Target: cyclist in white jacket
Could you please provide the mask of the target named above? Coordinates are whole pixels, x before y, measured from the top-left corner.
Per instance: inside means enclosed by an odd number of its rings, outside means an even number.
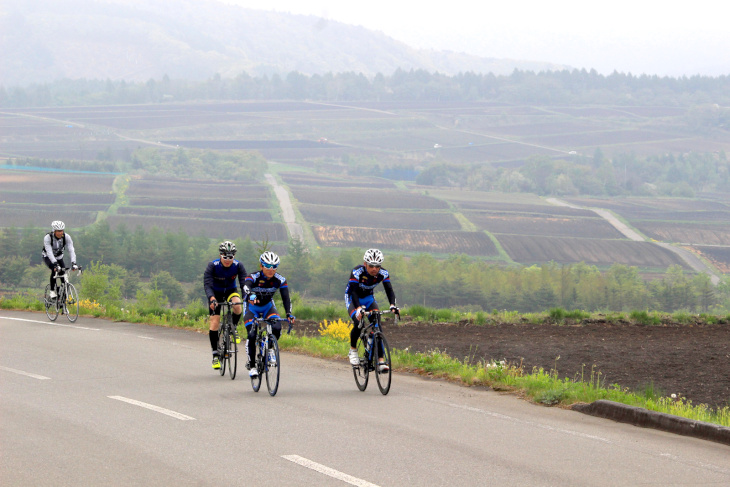
[[[61,221],[53,221],[51,225],[52,231],[45,235],[44,239],[42,255],[44,262],[51,271],[50,284],[50,298],[56,298],[56,279],[53,278],[56,270],[66,268],[64,261],[64,250],[67,248],[71,262],[72,270],[77,270],[76,257],[72,239],[70,235],[65,233],[65,224]]]

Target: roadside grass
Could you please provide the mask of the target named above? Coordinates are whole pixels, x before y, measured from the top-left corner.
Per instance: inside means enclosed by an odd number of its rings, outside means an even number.
[[[730,427],[730,406],[714,409],[704,404],[695,404],[680,395],[662,396],[651,386],[639,391],[632,391],[617,384],[606,384],[599,370],[584,370],[572,378],[560,378],[557,371],[534,368],[528,371],[521,365],[494,360],[480,361],[471,356],[458,359],[436,349],[426,352],[412,352],[407,349],[391,349],[393,365],[396,370],[437,378],[441,378],[468,386],[489,387],[497,391],[509,391],[539,404],[564,407],[603,399],[695,420]],[[294,329],[291,334],[282,334],[279,342],[282,349],[328,359],[341,359],[344,363],[349,349],[349,330],[352,324],[336,305],[326,305],[318,307],[300,307],[293,310],[299,318],[319,321],[318,336],[301,335]],[[82,299],[80,306],[82,315],[104,318],[118,321],[207,330],[207,311],[202,306],[192,303],[185,308],[151,310],[143,313],[135,306],[121,307]],[[546,313],[521,314],[508,311],[466,313],[450,310],[435,310],[425,307],[414,306],[403,310],[404,314],[429,320],[453,320],[457,318],[468,319],[479,325],[489,326],[489,321],[544,323],[560,324],[567,319],[580,320],[592,315],[578,310],[569,312],[555,308]],[[35,294],[20,293],[9,297],[0,296],[0,309],[43,311],[43,305]],[[667,314],[640,312],[631,312],[629,318],[643,324],[654,324]],[[616,319],[625,320],[626,316],[620,313],[602,317],[607,320]],[[683,322],[691,318],[685,312],[677,312],[678,321]]]

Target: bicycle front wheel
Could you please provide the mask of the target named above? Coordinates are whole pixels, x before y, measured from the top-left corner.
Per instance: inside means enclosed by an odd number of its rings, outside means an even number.
[[[45,311],[48,317],[51,321],[55,321],[58,316],[59,311],[56,298],[52,299],[50,297],[50,284],[48,284],[45,289],[44,296],[44,305]]]
[[[262,375],[264,372],[264,363],[265,359],[264,340],[258,340],[256,349],[255,362],[254,366],[258,373],[255,377],[251,377],[251,381],[254,392],[258,392],[260,388],[262,379]]]
[[[229,348],[228,367],[231,380],[235,380],[237,369],[237,363],[238,345],[236,339],[236,330],[232,327],[228,337]]]
[[[217,348],[220,365],[219,372],[221,376],[225,375],[227,360],[226,362],[226,357],[228,348],[226,342],[227,333],[224,326],[220,326],[219,329],[218,346]]]
[[[361,336],[357,342],[357,348],[359,361],[359,365],[352,366],[353,372],[357,387],[361,391],[365,391],[368,385],[370,364],[368,354],[365,344]]]
[[[278,342],[275,336],[271,335],[269,338],[269,350],[266,354],[266,379],[268,390],[270,395],[273,396],[277,393],[279,383],[280,371],[280,356]]]
[[[79,300],[77,291],[73,284],[68,283],[65,297],[64,306],[64,310],[66,313],[67,317],[70,322],[74,322],[77,320],[79,313]]]
[[[376,378],[380,391],[383,395],[387,395],[390,389],[392,374],[392,365],[389,347],[383,334],[379,332],[375,334],[374,342],[375,362],[375,372]]]

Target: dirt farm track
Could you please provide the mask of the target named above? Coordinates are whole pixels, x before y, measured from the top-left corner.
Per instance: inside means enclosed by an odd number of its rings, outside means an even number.
[[[696,404],[703,403],[715,407],[730,406],[730,323],[712,324],[698,322],[688,324],[666,323],[658,326],[640,325],[624,322],[611,323],[600,320],[585,320],[581,324],[565,325],[541,324],[497,324],[477,325],[469,323],[439,324],[409,322],[406,318],[399,326],[385,326],[385,333],[391,347],[419,353],[437,349],[459,359],[470,357],[471,361],[495,359],[517,364],[522,363],[526,371],[541,367],[547,370],[556,369],[561,377],[573,378],[583,370],[586,378],[590,377],[591,368],[601,373],[601,381],[604,386],[616,384],[638,392],[652,386],[660,395],[680,394]],[[317,323],[303,322],[294,326],[303,332],[316,335]]]

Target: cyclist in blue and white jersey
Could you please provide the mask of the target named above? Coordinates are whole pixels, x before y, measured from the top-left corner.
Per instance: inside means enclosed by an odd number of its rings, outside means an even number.
[[[348,357],[352,365],[358,365],[359,361],[356,345],[360,332],[359,326],[366,312],[380,309],[374,298],[374,289],[378,284],[382,283],[392,311],[398,313],[395,294],[392,287],[388,271],[381,267],[385,257],[379,249],[369,249],[365,253],[363,258],[364,262],[353,269],[350,275],[345,294],[345,302],[350,316],[354,323],[350,338],[350,351]],[[381,365],[380,372],[387,371],[387,365]]]
[[[45,265],[51,270],[50,283],[50,290],[49,297],[52,299],[56,297],[56,279],[54,279],[55,272],[66,267],[64,260],[64,250],[67,248],[71,262],[72,270],[77,270],[76,257],[72,238],[69,234],[65,233],[65,224],[61,221],[53,221],[51,225],[52,231],[44,236],[42,255]]]
[[[254,378],[258,376],[258,372],[254,366],[254,359],[256,351],[256,336],[253,332],[253,322],[255,318],[262,318],[267,319],[280,317],[272,298],[278,290],[281,296],[286,316],[289,322],[293,323],[295,319],[291,311],[291,301],[287,282],[285,277],[277,273],[277,269],[280,262],[279,256],[269,250],[260,255],[260,270],[245,278],[244,292],[247,293],[246,300],[246,311],[244,317],[244,323],[248,333],[247,346],[247,365],[250,377]],[[271,329],[278,341],[281,334],[281,323],[276,323]],[[275,360],[274,356],[269,358],[270,363]]]
[[[213,356],[212,365],[213,369],[220,369],[220,361],[217,350],[219,337],[221,307],[218,302],[231,301],[235,303],[243,303],[236,285],[236,278],[241,287],[247,274],[243,264],[234,258],[237,250],[235,244],[230,241],[224,241],[219,246],[220,257],[208,263],[203,277],[205,293],[209,304],[209,337]],[[234,328],[239,322],[243,311],[242,304],[232,306],[232,319]]]

